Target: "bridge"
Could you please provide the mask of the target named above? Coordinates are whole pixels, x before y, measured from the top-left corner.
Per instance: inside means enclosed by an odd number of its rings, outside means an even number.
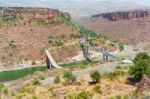
[[[62,67],[59,66],[54,59],[49,51],[49,49],[45,51],[46,55],[46,61],[48,69],[55,68],[61,69]]]
[[[97,52],[102,53],[103,57],[103,61],[108,61],[109,57],[114,59],[118,61],[120,59],[118,57],[111,54],[107,51],[107,48],[105,51],[105,48],[99,48],[95,46],[93,46],[89,44],[86,43],[85,40],[81,40],[80,42],[79,40],[79,43],[83,51],[83,54],[86,60],[90,61],[90,55],[89,50],[93,50]]]
[[[85,42],[85,40],[81,40],[80,42],[79,40],[79,43],[83,51],[83,56],[84,56],[86,60],[91,61],[90,59],[90,55],[89,50],[93,50],[97,52],[102,53],[103,57],[103,61],[108,61],[109,57],[110,57],[116,60],[120,60],[119,59],[118,57],[111,54],[106,50],[103,48],[99,48],[95,46],[93,46]],[[62,69],[62,67],[58,65],[52,56],[49,50],[51,50],[49,49],[47,50],[45,50],[46,56],[46,60],[47,66],[49,69],[54,68]]]

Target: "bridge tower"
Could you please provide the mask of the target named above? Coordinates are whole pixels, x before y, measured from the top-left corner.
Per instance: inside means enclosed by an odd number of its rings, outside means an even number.
[[[105,49],[106,48],[101,49],[104,51],[102,51],[103,57],[103,61],[108,61],[108,57],[109,57],[107,53],[108,52],[107,48]]]

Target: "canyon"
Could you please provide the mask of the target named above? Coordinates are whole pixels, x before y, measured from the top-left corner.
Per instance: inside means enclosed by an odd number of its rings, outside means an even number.
[[[142,11],[138,10],[140,11],[130,11],[120,12],[122,11],[118,12],[105,13],[101,14],[93,15],[92,18],[100,17],[104,17],[102,18],[107,19],[111,21],[125,20],[125,19],[129,20],[135,18],[141,18],[148,17],[150,15],[150,11],[146,11],[142,10],[144,11],[140,10]]]
[[[94,15],[88,20],[85,23],[86,26],[96,32],[100,34],[102,34],[106,35],[107,38],[113,41],[120,41],[128,44],[132,44],[136,46],[136,47],[139,46],[145,49],[149,49],[150,43],[149,45],[150,37],[150,30],[149,25],[150,27],[150,10],[129,10],[127,11],[120,11],[105,13],[98,14]]]

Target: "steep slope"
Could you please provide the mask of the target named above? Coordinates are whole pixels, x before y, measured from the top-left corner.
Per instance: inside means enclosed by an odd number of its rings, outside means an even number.
[[[15,65],[27,63],[32,64],[34,64],[36,60],[38,64],[39,62],[40,64],[45,63],[45,50],[51,47],[54,47],[61,46],[70,41],[76,40],[72,38],[70,38],[70,35],[74,34],[78,34],[78,32],[74,29],[72,24],[66,24],[65,19],[71,19],[69,14],[64,12],[59,11],[55,9],[39,8],[30,8],[16,7],[18,8],[13,7],[9,8],[0,8],[0,46],[1,44],[0,53],[0,57],[1,67],[12,67]]]
[[[146,10],[134,10],[132,11],[122,11],[109,13],[105,13],[101,14],[93,15],[90,20],[89,20],[85,23],[88,27],[97,32],[101,34],[105,34],[108,38],[109,39],[114,41],[119,40],[123,41],[130,44],[139,44],[141,41],[144,47],[148,46],[148,44],[150,40],[150,33],[149,35],[150,30],[149,25],[150,27],[150,11]]]

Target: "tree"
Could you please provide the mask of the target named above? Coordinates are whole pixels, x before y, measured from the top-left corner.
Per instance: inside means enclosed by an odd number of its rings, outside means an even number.
[[[137,55],[134,60],[134,67],[133,65],[130,69],[130,74],[133,75],[134,79],[137,79],[135,80],[140,81],[144,74],[148,75],[149,77],[150,75],[150,57],[147,53],[143,52],[138,54]]]
[[[99,72],[98,71],[94,71],[90,73],[90,77],[92,78],[94,83],[96,83],[100,80],[101,76]]]

